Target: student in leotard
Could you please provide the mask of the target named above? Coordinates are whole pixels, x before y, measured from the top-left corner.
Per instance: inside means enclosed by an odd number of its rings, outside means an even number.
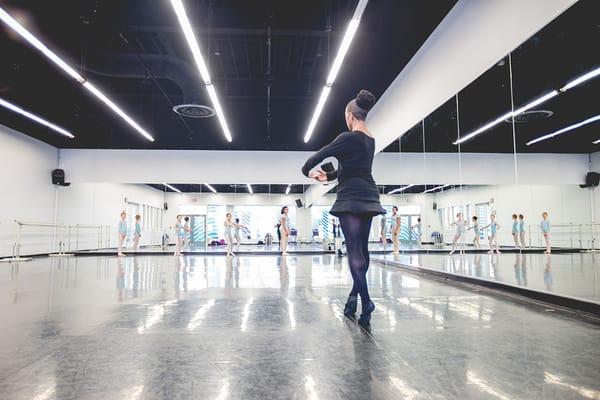
[[[127,235],[127,230],[128,232],[126,217],[126,212],[123,210],[120,215],[121,218],[118,225],[118,256],[125,256],[124,252],[123,254],[123,249],[124,245]]]
[[[525,248],[526,247],[525,242],[525,227],[524,216],[523,214],[519,214],[518,219],[519,217],[519,224],[520,242],[521,248]]]
[[[456,216],[457,220],[454,223],[450,224],[456,226],[456,231],[455,235],[453,239],[452,248],[449,254],[451,255],[454,254],[457,242],[459,242],[460,254],[464,254],[465,247],[464,236],[466,226],[466,222],[461,211]]]
[[[336,201],[329,212],[338,217],[346,242],[348,261],[354,284],[344,308],[344,316],[353,319],[357,309],[357,296],[360,295],[362,304],[362,313],[358,321],[360,325],[368,329],[375,306],[369,295],[367,280],[367,273],[370,262],[368,244],[373,216],[386,214],[379,201],[379,191],[372,176],[372,167],[375,151],[375,140],[365,122],[368,112],[375,103],[375,98],[369,91],[361,90],[355,99],[349,102],[345,110],[345,118],[349,131],[342,133],[331,143],[309,158],[302,168],[303,174],[321,182],[338,179],[338,187]],[[335,157],[339,163],[339,169],[327,172],[321,170],[311,171],[327,157]]]
[[[494,251],[494,247],[495,245],[497,255],[498,254],[500,254],[497,237],[497,231],[500,227],[498,223],[496,221],[496,216],[497,215],[493,214],[490,217],[491,221],[488,225],[483,228],[483,229],[487,229],[489,226],[490,230],[489,241],[490,249],[488,253],[492,254]]]
[[[473,216],[472,219],[472,225],[467,229],[472,229],[474,230],[474,234],[473,243],[475,248],[478,249],[480,248],[480,234],[481,232],[477,216]]]
[[[412,229],[415,233],[416,232],[417,239],[416,239],[418,247],[420,248],[421,247],[422,233],[421,219],[419,216],[417,219],[417,223],[411,227],[411,231]]]
[[[287,251],[288,239],[290,234],[289,223],[289,219],[288,214],[289,210],[287,206],[284,206],[281,211],[279,222],[279,228],[281,236],[280,247],[283,257],[288,255]]]
[[[236,241],[237,245],[238,252],[241,244],[241,240],[240,229],[248,229],[244,225],[240,224],[240,219],[236,217],[234,224],[234,237]]]
[[[180,256],[182,255],[181,251],[184,244],[185,238],[185,232],[184,227],[182,223],[182,217],[181,215],[177,215],[176,219],[175,230],[176,242],[176,246],[174,254],[174,256]]]
[[[227,245],[227,257],[230,257],[236,255],[232,252],[233,246],[233,236],[232,231],[235,225],[232,219],[232,214],[227,212],[226,216],[226,220],[224,222],[225,232],[225,237]]]
[[[520,247],[519,241],[520,237],[519,226],[518,218],[517,214],[513,214],[512,217],[512,234],[514,242],[516,248]]]
[[[384,251],[387,247],[387,234],[386,230],[387,226],[387,217],[384,215],[382,215],[380,221],[380,240],[382,244]]]
[[[135,220],[134,239],[134,244],[133,248],[136,252],[139,248],[139,244],[141,236],[141,217],[139,214],[135,216]]]
[[[542,231],[543,236],[545,240],[546,246],[545,254],[550,254],[551,252],[550,235],[550,222],[548,218],[548,212],[543,212],[542,217],[543,218],[541,222],[540,223],[540,227]]]
[[[400,215],[398,215],[398,207],[394,205],[392,209],[391,224],[391,230],[390,228],[392,238],[393,246],[393,254],[398,256],[399,252],[399,235],[401,227],[401,222]]]
[[[190,247],[191,237],[190,216],[185,216],[184,219],[183,229],[184,231],[184,247],[186,248]]]

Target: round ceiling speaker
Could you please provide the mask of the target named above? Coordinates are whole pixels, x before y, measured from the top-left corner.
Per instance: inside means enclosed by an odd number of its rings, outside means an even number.
[[[215,111],[210,107],[204,105],[192,104],[182,104],[173,107],[174,112],[185,117],[194,118],[207,118],[211,117],[215,115]]]
[[[514,119],[516,123],[521,123],[532,122],[548,118],[552,116],[554,112],[547,110],[529,110],[517,115]],[[513,119],[509,118],[504,121],[511,124]]]

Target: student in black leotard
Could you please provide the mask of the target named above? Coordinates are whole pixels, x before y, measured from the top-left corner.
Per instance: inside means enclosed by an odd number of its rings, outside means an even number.
[[[338,179],[337,198],[329,213],[338,217],[346,242],[350,269],[354,283],[344,310],[344,315],[353,319],[357,309],[357,295],[361,296],[362,312],[358,322],[364,326],[368,326],[375,307],[369,296],[366,275],[369,265],[368,240],[373,216],[386,213],[379,202],[379,192],[371,173],[375,149],[375,140],[367,128],[365,122],[368,111],[374,106],[375,98],[369,91],[361,90],[355,99],[349,102],[345,110],[345,118],[349,131],[342,133],[331,143],[323,148],[308,159],[302,169],[303,174],[321,182]],[[339,163],[338,169],[327,173],[319,169],[310,171],[327,157],[335,157]]]

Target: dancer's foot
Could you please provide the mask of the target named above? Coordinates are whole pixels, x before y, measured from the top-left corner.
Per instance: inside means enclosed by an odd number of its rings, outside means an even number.
[[[492,250],[488,251],[488,254],[493,254],[493,252],[495,251]]]
[[[362,310],[358,323],[365,327],[369,327],[370,325],[371,315],[372,313],[375,309],[375,304],[370,300],[366,303],[362,303]]]
[[[358,301],[357,296],[349,296],[345,305],[344,310],[344,316],[353,320],[356,318],[357,304]]]
[[[282,256],[287,256],[290,254],[286,252],[284,252],[283,251]]]
[[[500,254],[502,253],[498,250],[496,250],[496,254]]]
[[[124,253],[120,252],[118,253],[118,257],[123,257],[126,255]]]
[[[455,253],[455,250],[451,250],[449,253],[449,255],[451,255]]]

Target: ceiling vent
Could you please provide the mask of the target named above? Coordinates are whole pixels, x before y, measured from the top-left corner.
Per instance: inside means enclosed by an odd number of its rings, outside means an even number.
[[[192,104],[182,104],[173,107],[174,112],[185,117],[194,118],[207,118],[211,117],[216,114],[213,108],[204,105]]]
[[[514,119],[516,123],[523,123],[532,122],[548,118],[552,116],[554,112],[547,110],[529,110],[517,115]],[[512,124],[512,118],[509,118],[504,121]]]

